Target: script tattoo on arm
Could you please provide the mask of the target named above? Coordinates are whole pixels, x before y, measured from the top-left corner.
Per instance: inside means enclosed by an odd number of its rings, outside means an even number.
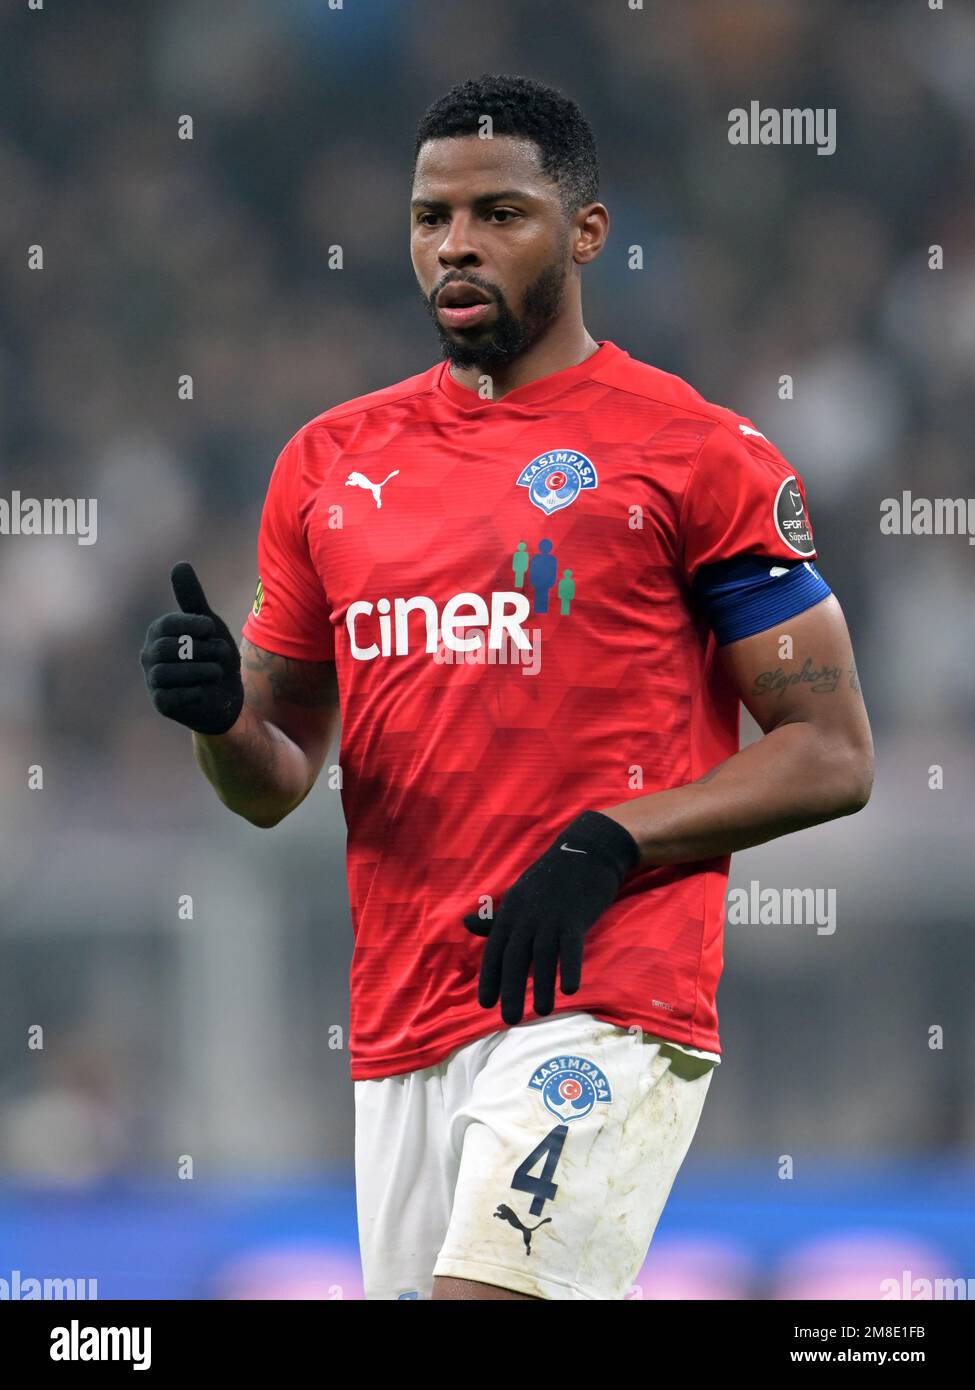
[[[753,695],[776,695],[781,698],[791,687],[804,686],[815,694],[833,694],[839,689],[843,671],[843,667],[826,665],[816,666],[807,658],[800,670],[786,673],[779,667],[761,673],[755,678],[752,690]],[[854,662],[848,672],[849,688],[860,694],[860,685],[858,673]]]

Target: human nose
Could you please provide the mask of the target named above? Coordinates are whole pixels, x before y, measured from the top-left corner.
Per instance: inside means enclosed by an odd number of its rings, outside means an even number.
[[[471,217],[460,213],[452,218],[445,236],[438,249],[438,256],[441,263],[445,268],[479,262],[479,252],[474,239]]]

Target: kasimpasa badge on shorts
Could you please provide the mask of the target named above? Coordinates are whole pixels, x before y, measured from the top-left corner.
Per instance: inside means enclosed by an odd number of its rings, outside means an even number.
[[[611,1085],[604,1073],[594,1064],[585,1058],[564,1056],[549,1058],[533,1074],[527,1086],[539,1091],[547,1109],[559,1119],[565,1122],[588,1115],[598,1103],[612,1103]]]
[[[528,488],[530,501],[547,515],[569,506],[583,490],[595,488],[598,484],[595,467],[587,456],[572,449],[554,449],[539,455],[524,467],[516,484]]]

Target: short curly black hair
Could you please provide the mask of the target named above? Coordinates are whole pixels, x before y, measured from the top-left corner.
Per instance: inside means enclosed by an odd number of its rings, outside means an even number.
[[[534,141],[541,151],[542,171],[559,185],[561,203],[566,216],[598,198],[598,165],[594,135],[586,117],[574,101],[555,88],[522,76],[485,74],[456,84],[429,107],[418,124],[414,155],[414,171],[421,146],[428,140],[478,134],[485,114],[491,118],[493,135],[516,135]]]

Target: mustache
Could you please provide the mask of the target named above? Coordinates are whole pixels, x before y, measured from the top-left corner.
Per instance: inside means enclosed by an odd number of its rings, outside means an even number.
[[[492,300],[501,304],[505,303],[504,296],[499,287],[469,276],[455,276],[438,283],[428,297],[428,302],[432,307],[436,307],[436,301],[441,292],[449,285],[462,284],[471,286],[491,296]]]

